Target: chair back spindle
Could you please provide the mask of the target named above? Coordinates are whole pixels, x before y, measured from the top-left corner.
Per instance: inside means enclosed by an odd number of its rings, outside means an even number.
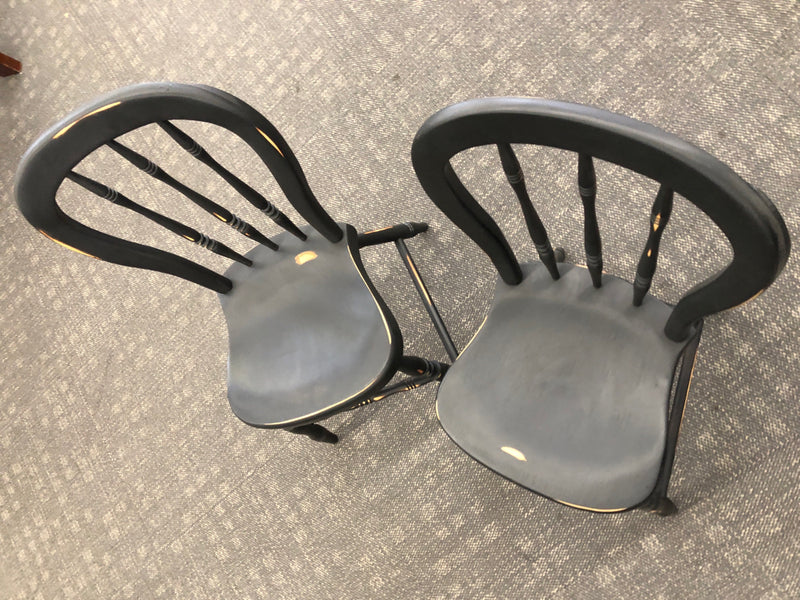
[[[633,301],[633,306],[640,306],[651,285],[652,280],[656,267],[661,237],[670,217],[673,203],[673,190],[661,184],[651,211],[650,228],[647,242],[639,261],[634,282]]]
[[[147,208],[133,201],[113,188],[73,171],[66,173],[67,178],[87,190],[115,204],[137,213],[184,238],[212,252],[238,262],[247,266],[252,266],[252,261],[233,250],[224,244],[184,224]]]
[[[578,181],[579,193],[583,204],[584,214],[584,242],[587,266],[595,289],[601,287],[603,263],[600,233],[595,210],[596,188],[596,176],[592,156],[580,152],[578,162]]]
[[[198,160],[212,169],[236,190],[242,196],[254,206],[270,218],[278,225],[301,240],[306,240],[307,236],[282,212],[258,192],[220,164],[197,142],[191,137],[169,121],[162,121],[157,124],[187,152]]]
[[[528,230],[541,260],[554,280],[558,280],[560,276],[557,267],[555,255],[545,228],[529,197],[521,166],[510,144],[498,144],[497,146],[502,166],[508,181],[516,194],[520,204]]]
[[[240,233],[276,251],[278,246],[251,225],[215,202],[175,179],[167,173],[160,167],[142,155],[115,140],[108,141],[106,145],[119,154],[129,162],[152,177],[165,183],[182,194],[197,205]]]

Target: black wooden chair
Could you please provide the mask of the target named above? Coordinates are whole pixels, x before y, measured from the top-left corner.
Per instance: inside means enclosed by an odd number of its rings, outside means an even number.
[[[656,128],[625,117],[581,105],[533,99],[495,98],[468,101],[451,106],[429,118],[418,132],[412,149],[413,164],[423,187],[434,203],[490,257],[500,275],[487,319],[447,373],[437,392],[437,415],[447,434],[472,457],[517,484],[570,506],[608,513],[640,506],[667,515],[676,509],[666,495],[682,416],[704,317],[750,300],[768,287],[784,267],[791,247],[786,226],[771,201],[706,152]],[[611,162],[661,183],[652,210],[647,240],[632,283],[602,272],[601,242],[595,212],[595,176],[593,158]],[[734,251],[728,267],[685,294],[674,307],[647,295],[655,269],[660,239],[670,217],[674,193],[679,193],[707,214],[726,236]],[[510,144],[532,144],[577,152],[577,192],[583,202],[586,270],[560,261],[529,198],[520,165]],[[502,231],[456,176],[449,159],[463,150],[482,145],[496,145],[503,171],[516,194],[541,262],[519,264]]]
[[[101,260],[172,274],[218,292],[229,332],[228,396],[235,415],[255,427],[282,428],[325,442],[337,442],[337,437],[315,422],[337,412],[357,407],[440,379],[447,365],[403,354],[403,338],[394,317],[370,280],[359,256],[361,247],[394,241],[452,357],[456,353],[403,240],[428,229],[426,224],[408,223],[361,235],[351,225],[335,222],[319,205],[290,147],[270,122],[246,103],[222,91],[204,86],[149,82],[115,91],[70,114],[43,134],[24,155],[17,173],[15,189],[19,209],[34,227],[59,244]],[[74,170],[82,159],[104,145],[149,175],[180,192],[192,202],[243,235],[246,246],[258,245],[243,254],[187,225],[142,206],[121,193]],[[127,241],[87,227],[66,215],[56,203],[56,192],[65,178],[109,201],[136,212],[195,244],[234,261],[224,275],[170,252]],[[214,171],[241,196],[285,230],[271,239],[225,208],[175,178],[116,138],[155,122],[171,140]],[[288,200],[309,225],[299,227],[255,189],[227,169],[175,124],[176,120],[191,120],[219,125],[246,142],[269,169]],[[398,371],[409,377],[389,386],[389,382]]]

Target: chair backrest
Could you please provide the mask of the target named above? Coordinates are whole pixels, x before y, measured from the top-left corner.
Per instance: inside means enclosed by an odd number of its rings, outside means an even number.
[[[640,303],[655,269],[659,241],[672,207],[673,191],[680,194],[709,216],[730,242],[733,252],[732,263],[685,294],[675,306],[665,326],[665,335],[676,342],[688,337],[692,325],[705,316],[738,305],[759,294],[775,280],[787,261],[790,245],[787,228],[772,202],[714,157],[687,142],[647,124],[600,109],[564,102],[518,98],[488,98],[467,101],[445,108],[428,119],[418,131],[412,149],[412,161],[419,180],[433,202],[489,255],[505,283],[515,285],[523,279],[519,264],[500,228],[460,181],[450,165],[450,159],[461,151],[481,145],[497,145],[503,168],[520,201],[528,228],[540,256],[554,278],[559,276],[547,235],[528,197],[522,173],[510,144],[533,144],[577,152],[578,191],[583,202],[585,246],[588,267],[595,286],[599,286],[602,267],[601,243],[595,213],[595,175],[592,157],[613,163],[661,183],[653,208],[649,236],[635,275],[633,304]]]
[[[185,238],[211,251],[246,264],[251,261],[221,243],[190,227],[142,206],[115,190],[73,170],[86,156],[105,145],[142,170],[177,190],[198,206],[252,240],[276,249],[276,245],[254,227],[226,209],[173,177],[147,158],[116,140],[120,136],[154,122],[190,155],[211,168],[249,202],[286,230],[304,240],[306,236],[289,218],[262,195],[219,163],[193,139],[170,121],[189,120],[210,123],[230,131],[249,145],[266,165],[291,204],[304,219],[329,241],[338,242],[344,232],[321,207],[311,190],[299,164],[287,143],[273,125],[253,108],[232,95],[207,86],[170,83],[144,83],[114,91],[71,113],[40,136],[22,158],[15,180],[15,192],[18,205],[25,218],[44,235],[69,248],[94,257],[119,264],[170,273],[222,293],[230,291],[232,284],[229,279],[201,265],[166,251],[121,239],[85,226],[64,213],[56,203],[56,192],[65,178],[114,203],[134,211]]]

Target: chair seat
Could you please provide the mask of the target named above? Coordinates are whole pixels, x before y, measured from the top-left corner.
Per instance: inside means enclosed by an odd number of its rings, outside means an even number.
[[[247,424],[266,427],[283,427],[307,422],[355,402],[383,386],[393,373],[393,367],[402,352],[402,341],[393,318],[373,289],[359,259],[351,254],[350,245],[358,235],[347,225],[344,238],[334,245],[309,227],[302,228],[309,238],[304,242],[284,232],[272,239],[280,246],[277,252],[260,245],[246,255],[254,263],[252,268],[236,263],[225,274],[234,284],[230,293],[218,296],[229,328],[228,396],[233,412]]]
[[[585,269],[560,264],[561,279],[553,281],[541,263],[522,265],[524,279],[518,286],[510,286],[498,279],[494,300],[486,321],[446,375],[437,394],[437,414],[446,433],[472,457],[507,478],[535,492],[572,506],[607,511],[627,509],[645,500],[655,485],[665,448],[667,414],[671,384],[676,362],[685,344],[670,341],[662,331],[672,308],[649,296],[640,307],[632,307],[632,284],[605,274],[602,287],[595,290]]]

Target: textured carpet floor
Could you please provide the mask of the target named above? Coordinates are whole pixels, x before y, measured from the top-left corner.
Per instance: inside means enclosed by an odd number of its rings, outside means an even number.
[[[0,598],[726,598],[788,598],[800,596],[800,464],[798,252],[774,286],[752,303],[707,320],[669,493],[682,511],[668,520],[637,512],[605,516],[581,512],[544,500],[497,477],[457,450],[435,422],[433,386],[328,421],[343,441],[335,448],[285,433],[250,429],[233,417],[225,397],[226,336],[215,294],[165,275],[124,269],[65,251],[36,233],[14,207],[11,183],[21,153],[44,128],[96,94],[134,82],[156,80],[209,83],[244,98],[271,119],[296,151],[314,190],[333,216],[367,229],[409,219],[430,221],[432,230],[409,243],[460,347],[469,340],[486,312],[494,278],[490,262],[425,199],[410,167],[410,141],[425,117],[454,101],[485,95],[527,95],[589,103],[651,122],[714,153],[775,200],[796,243],[800,236],[800,43],[800,5],[786,0],[763,2],[518,1],[377,3],[212,1],[172,2],[4,0],[0,15],[0,51],[23,60],[24,74],[0,80],[0,357]],[[653,185],[600,164],[598,204],[609,272],[631,279],[645,235]],[[666,232],[653,293],[672,302],[729,257],[727,246],[706,220],[683,200]],[[574,164],[561,154],[522,154],[544,221],[573,261],[581,258],[580,204],[574,189]],[[416,354],[445,358],[391,248],[365,251],[372,276],[399,318],[409,347]],[[474,151],[457,168],[487,202],[524,260],[534,255],[511,196],[489,154]],[[172,211],[179,202],[130,170],[111,181],[153,206]],[[82,195],[66,193],[63,205],[100,227],[120,230],[119,214]],[[225,193],[217,180],[199,171],[197,185],[211,193]],[[250,157],[233,150],[227,160],[244,168]],[[240,211],[273,233],[262,218]]]

